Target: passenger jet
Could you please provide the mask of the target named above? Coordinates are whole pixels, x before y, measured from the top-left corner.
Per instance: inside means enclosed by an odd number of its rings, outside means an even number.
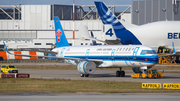
[[[20,56],[26,56],[31,57],[33,56],[38,57],[42,57],[55,58],[63,60],[73,65],[77,65],[77,69],[79,72],[81,77],[88,77],[90,73],[91,74],[95,72],[96,68],[121,68],[116,73],[117,78],[118,77],[124,77],[125,73],[122,69],[122,67],[131,67],[134,72],[136,73],[140,73],[145,72],[153,66],[158,62],[158,56],[154,49],[148,46],[142,45],[115,45],[85,46],[70,46],[66,38],[63,30],[58,17],[55,17],[54,20],[55,27],[56,45],[56,49],[55,47],[52,51],[48,52],[55,55],[53,56],[45,56],[29,55],[15,54],[13,55]],[[5,44],[6,43],[4,43],[7,53],[9,53]]]

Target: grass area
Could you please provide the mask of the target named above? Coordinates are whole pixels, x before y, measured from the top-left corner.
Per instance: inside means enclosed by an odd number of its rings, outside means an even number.
[[[180,92],[180,90],[176,90],[158,89],[142,89],[141,87],[142,83],[132,82],[127,82],[109,81],[92,81],[74,80],[56,79],[22,79],[18,78],[16,79],[0,79],[0,93],[60,93],[65,92],[69,93],[80,92],[90,92],[109,93],[149,93],[168,92]]]

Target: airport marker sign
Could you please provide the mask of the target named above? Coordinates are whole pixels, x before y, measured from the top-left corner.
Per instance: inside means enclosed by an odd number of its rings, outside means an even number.
[[[161,83],[142,83],[142,88],[146,88],[155,89],[161,89]]]
[[[180,84],[170,83],[163,83],[163,89],[180,89]]]

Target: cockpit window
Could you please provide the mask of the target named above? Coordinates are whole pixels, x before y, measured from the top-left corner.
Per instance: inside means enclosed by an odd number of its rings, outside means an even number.
[[[156,54],[156,51],[154,50],[142,50],[141,55],[148,54]]]

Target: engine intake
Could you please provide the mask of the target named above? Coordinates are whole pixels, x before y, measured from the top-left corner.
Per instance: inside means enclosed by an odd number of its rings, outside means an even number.
[[[95,72],[96,68],[96,64],[93,62],[85,61],[83,61],[79,63],[77,67],[77,69],[80,73],[85,74],[91,74]]]

